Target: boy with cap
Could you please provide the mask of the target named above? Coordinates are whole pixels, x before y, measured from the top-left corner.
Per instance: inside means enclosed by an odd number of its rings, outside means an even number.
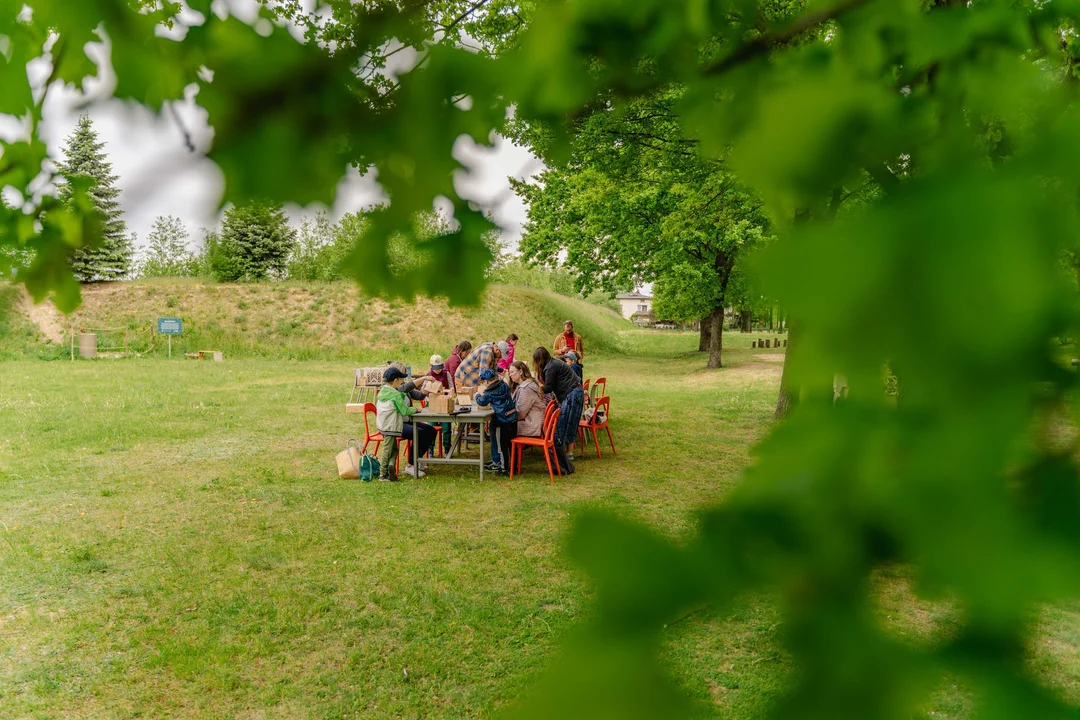
[[[578,362],[578,357],[574,351],[568,351],[563,357],[564,360],[577,375],[579,382],[583,381],[583,368]]]
[[[475,401],[478,406],[491,406],[494,411],[490,424],[489,437],[491,449],[492,462],[489,468],[496,471],[500,475],[508,475],[511,442],[517,434],[518,415],[509,387],[505,382],[499,379],[494,369],[485,368],[480,371],[481,392],[475,396]]]
[[[431,379],[441,383],[444,388],[455,391],[453,376],[446,370],[442,356],[438,354],[433,354],[429,360],[429,370],[428,375]],[[443,455],[448,457],[451,447],[451,423],[440,423],[443,449]]]
[[[405,422],[405,418],[413,415],[418,411],[410,406],[401,388],[408,375],[397,367],[390,366],[383,373],[385,383],[378,394],[376,405],[376,426],[383,436],[383,441],[379,455],[381,481],[394,481],[398,479],[394,467],[398,451],[398,439],[410,439],[413,435],[413,424]],[[435,435],[433,428],[420,423],[416,429],[418,436],[416,449],[420,457],[425,455],[434,441]],[[405,473],[418,478],[427,475],[408,462]]]

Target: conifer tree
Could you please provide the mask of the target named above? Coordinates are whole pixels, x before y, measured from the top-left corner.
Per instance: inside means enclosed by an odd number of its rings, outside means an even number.
[[[100,142],[88,115],[82,115],[65,148],[65,161],[59,164],[59,170],[65,177],[84,176],[91,178],[93,182],[90,194],[102,216],[104,241],[100,246],[79,248],[73,255],[70,262],[77,279],[83,282],[120,280],[129,275],[132,264],[132,243],[126,232],[126,226],[118,200],[120,191],[115,186],[116,178],[104,152],[104,143]],[[60,188],[61,199],[67,200],[70,190],[66,184]]]
[[[290,227],[281,204],[262,202],[253,202],[245,205],[235,206],[226,211],[219,242],[213,249],[211,263],[215,277],[220,281],[259,280],[284,276],[287,269],[287,261],[296,243],[296,231]]]

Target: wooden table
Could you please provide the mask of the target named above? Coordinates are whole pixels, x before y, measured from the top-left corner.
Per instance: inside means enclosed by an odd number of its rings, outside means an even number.
[[[454,458],[453,454],[461,440],[461,434],[460,430],[448,456],[443,458],[433,457],[422,460],[427,464],[468,465],[477,465],[480,469],[480,480],[484,480],[484,458],[485,436],[482,426],[484,422],[491,419],[494,415],[494,410],[490,407],[484,407],[474,406],[472,411],[458,414],[436,413],[427,408],[422,409],[408,418],[413,424],[412,452],[413,456],[413,466],[419,470],[421,460],[418,456],[418,435],[417,422],[423,422],[431,424],[440,423],[450,423],[459,425],[478,423],[482,425],[479,439],[479,459],[459,458]]]

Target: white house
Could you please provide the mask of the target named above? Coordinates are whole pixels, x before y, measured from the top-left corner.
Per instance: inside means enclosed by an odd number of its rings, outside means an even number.
[[[633,293],[625,293],[616,295],[616,299],[619,303],[622,309],[622,315],[629,320],[636,313],[648,313],[652,312],[652,296],[643,294],[636,289]]]

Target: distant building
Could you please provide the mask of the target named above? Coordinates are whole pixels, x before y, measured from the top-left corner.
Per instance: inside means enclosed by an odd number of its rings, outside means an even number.
[[[631,293],[625,293],[616,295],[616,299],[619,303],[622,309],[622,315],[627,319],[631,319],[633,315],[640,313],[643,314],[652,314],[652,296],[643,294],[636,290]]]

